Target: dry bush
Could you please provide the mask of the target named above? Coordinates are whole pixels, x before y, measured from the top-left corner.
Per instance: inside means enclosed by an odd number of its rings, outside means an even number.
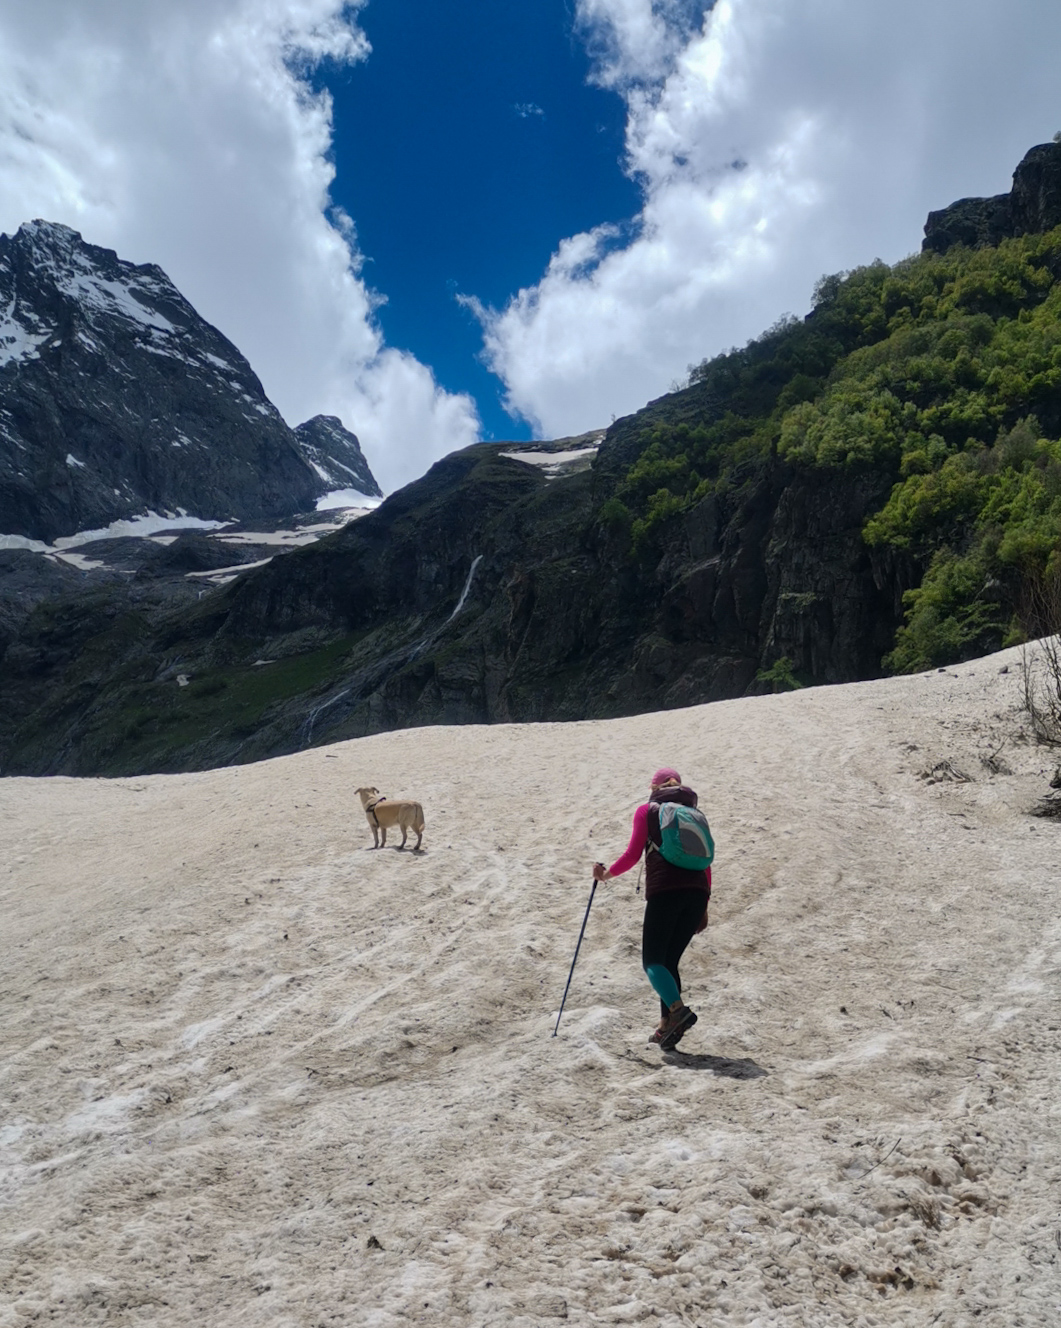
[[[1037,740],[1061,746],[1061,617],[1061,566],[1036,584],[1027,597],[1023,615],[1028,635],[1041,638],[1021,648],[1021,677],[1024,709],[1028,712]]]

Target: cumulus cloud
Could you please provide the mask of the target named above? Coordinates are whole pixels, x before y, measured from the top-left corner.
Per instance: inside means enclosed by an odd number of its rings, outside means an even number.
[[[925,213],[964,195],[1005,191],[1019,157],[1061,125],[1055,55],[1061,44],[1061,8],[1030,0],[941,0],[932,6],[909,0],[723,0],[693,21],[686,0],[578,0],[577,13],[595,62],[595,80],[625,97],[627,169],[643,188],[644,207],[629,230],[606,225],[562,241],[538,285],[519,291],[503,310],[479,309],[488,364],[506,383],[509,405],[547,435],[574,433],[597,426],[661,393],[703,357],[749,339],[788,311],[805,312],[817,277],[881,257],[891,262],[919,247]]]
[[[479,436],[472,400],[440,390],[428,369],[410,355],[384,345],[372,313],[379,300],[362,279],[353,226],[330,207],[331,99],[313,91],[307,76],[320,61],[354,62],[369,52],[355,17],[362,0],[181,0],[180,5],[144,4],[142,0],[37,0],[0,10],[0,229],[11,232],[33,216],[64,222],[135,262],[157,261],[198,309],[245,352],[273,400],[292,424],[320,411],[338,415],[359,435],[383,487],[391,488],[419,474],[434,458]]]

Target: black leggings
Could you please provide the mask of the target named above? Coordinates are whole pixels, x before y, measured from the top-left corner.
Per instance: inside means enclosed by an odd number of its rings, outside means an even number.
[[[709,892],[696,888],[686,888],[658,893],[646,900],[642,942],[642,966],[647,970],[650,965],[662,965],[673,977],[680,993],[681,985],[678,964],[702,919],[709,899]],[[661,1012],[665,1018],[669,1008],[661,999]]]

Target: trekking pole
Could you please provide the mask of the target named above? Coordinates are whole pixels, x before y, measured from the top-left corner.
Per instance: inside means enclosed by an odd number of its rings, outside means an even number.
[[[575,951],[557,1019],[552,1036],[556,1036],[573,975],[580,948],[585,931],[597,884],[596,877],[594,879],[586,910]]]

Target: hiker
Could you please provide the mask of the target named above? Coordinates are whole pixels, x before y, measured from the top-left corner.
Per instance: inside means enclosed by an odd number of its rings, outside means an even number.
[[[636,809],[628,849],[608,868],[597,862],[593,874],[596,881],[605,881],[628,871],[644,854],[646,903],[642,939],[642,962],[647,978],[660,999],[661,1022],[648,1041],[671,1051],[698,1017],[682,1000],[678,964],[693,935],[705,929],[711,888],[711,866],[681,866],[665,857],[661,824],[661,807],[668,802],[695,809],[698,801],[695,791],[683,785],[679,773],[671,768],[663,768],[652,774],[650,800]],[[678,853],[672,852],[668,834],[668,856],[691,858],[680,849],[691,847],[698,850],[691,860],[709,864],[714,848],[704,819],[705,842],[683,837]],[[668,821],[681,815],[676,813],[665,816]]]

